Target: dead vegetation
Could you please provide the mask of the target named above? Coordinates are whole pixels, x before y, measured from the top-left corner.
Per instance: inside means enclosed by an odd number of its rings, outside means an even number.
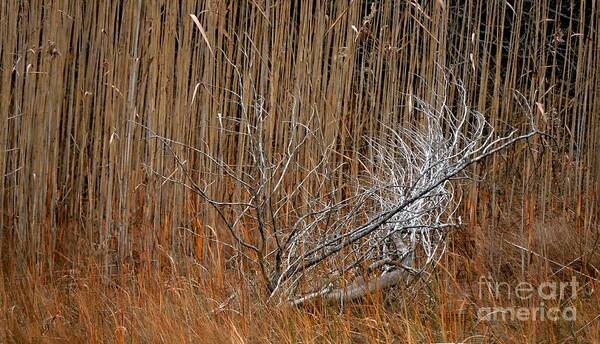
[[[596,2],[550,1],[183,1],[10,1],[0,4],[0,257],[0,334],[6,342],[349,342],[532,342],[598,341],[597,249],[600,172],[600,69],[597,62],[600,8]],[[417,99],[437,110],[444,104],[455,113],[462,101],[502,134],[514,128],[527,132],[530,114],[541,131],[551,136],[536,136],[468,168],[473,182],[460,186],[456,213],[462,225],[450,235],[444,256],[436,257],[434,270],[408,287],[393,288],[390,292],[365,292],[361,304],[330,308],[317,302],[299,308],[275,306],[269,297],[289,264],[259,264],[292,233],[297,223],[321,225],[328,220],[309,210],[341,204],[352,198],[382,151],[363,138],[385,138],[391,128],[422,128],[425,122],[417,113]],[[475,282],[483,275],[510,282],[581,279],[583,288],[577,299],[571,301],[579,315],[576,322],[479,322],[476,309],[490,303],[478,298]],[[244,213],[244,202],[254,197],[242,184],[270,177],[273,214]],[[351,218],[336,212],[345,234],[373,216],[363,206]],[[456,87],[442,100],[441,65],[463,83],[464,95]],[[339,261],[315,272],[320,281],[339,267]],[[309,282],[293,287],[295,296],[311,293]],[[280,255],[281,262],[299,252],[287,249]],[[259,205],[270,200],[257,192]],[[227,229],[234,218],[236,231]],[[302,266],[315,257],[304,256]],[[357,280],[369,277],[353,272]]]

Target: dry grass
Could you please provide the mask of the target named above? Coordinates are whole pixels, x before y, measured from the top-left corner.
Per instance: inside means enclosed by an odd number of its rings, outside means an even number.
[[[598,266],[599,256],[588,253],[581,258],[589,267],[575,264],[555,275],[558,268],[536,256],[530,256],[524,277],[519,270],[520,252],[507,245],[490,255],[479,247],[496,241],[490,237],[478,239],[469,247],[463,238],[454,238],[449,252],[427,284],[418,284],[415,292],[400,288],[392,293],[370,295],[363,303],[338,307],[329,307],[315,303],[299,308],[267,304],[262,290],[248,284],[247,277],[232,271],[226,272],[220,279],[213,273],[190,263],[185,274],[170,271],[148,274],[143,270],[123,272],[118,278],[111,279],[104,276],[102,269],[86,263],[84,257],[71,269],[56,271],[52,279],[38,280],[31,273],[6,270],[1,284],[0,308],[2,319],[0,338],[8,343],[82,342],[159,343],[183,342],[188,343],[402,343],[465,342],[473,343],[574,342],[599,342],[600,329],[596,318],[600,311],[600,295],[592,290],[598,287],[597,274],[591,267]],[[577,311],[577,321],[483,321],[478,318],[478,309],[495,305],[533,308],[543,302],[549,307],[557,306],[556,300],[545,301],[535,298],[527,301],[514,298],[490,299],[477,283],[480,276],[490,276],[496,281],[506,281],[514,287],[520,281],[528,281],[536,286],[545,281],[569,281],[574,275],[581,285],[574,300],[561,300],[564,306],[573,306]],[[551,257],[562,262],[571,262],[574,256],[561,242],[546,238],[536,242],[549,252],[563,252]],[[570,240],[576,247],[577,237],[571,234]],[[548,228],[567,229],[546,224]]]
[[[600,65],[597,58],[600,42],[600,8],[596,1],[474,1],[137,1],[11,0],[0,3],[0,258],[0,333],[6,342],[362,342],[431,342],[435,341],[560,342],[574,336],[584,342],[599,342],[598,293],[582,294],[573,302],[579,312],[577,322],[477,322],[476,308],[483,303],[473,291],[473,284],[481,274],[508,281],[568,280],[573,274],[594,289],[598,265],[596,250],[600,196]],[[349,183],[360,174],[359,156],[373,154],[361,139],[363,135],[377,136],[384,126],[415,121],[407,93],[428,98],[427,85],[436,85],[436,62],[449,67],[465,83],[470,104],[485,114],[494,126],[523,126],[524,120],[512,91],[518,90],[535,105],[539,121],[556,140],[541,139],[519,146],[476,167],[474,173],[486,179],[466,186],[463,210],[465,226],[455,233],[447,255],[427,286],[418,287],[417,295],[400,291],[340,310],[321,307],[300,310],[266,304],[262,286],[253,284],[253,270],[230,260],[229,238],[212,211],[184,187],[153,174],[181,177],[177,164],[161,142],[149,139],[145,126],[163,136],[195,147],[204,145],[243,172],[248,163],[248,140],[237,129],[253,119],[243,115],[249,104],[264,101],[267,148],[273,157],[285,150],[291,136],[286,124],[293,119],[323,129],[324,140],[336,147],[329,160],[348,164],[332,178],[342,199]],[[216,167],[204,157],[180,146],[174,147],[200,182],[215,180]],[[226,179],[209,185],[209,194],[225,199],[237,191]],[[318,148],[308,145],[298,154],[299,162],[309,166]],[[304,174],[300,171],[284,181],[288,186],[299,182]],[[546,258],[516,248],[506,242],[516,243]],[[223,122],[219,114],[240,120]],[[221,311],[217,306],[233,297]]]

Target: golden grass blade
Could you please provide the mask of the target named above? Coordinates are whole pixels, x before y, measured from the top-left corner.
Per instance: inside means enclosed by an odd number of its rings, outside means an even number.
[[[199,30],[201,35],[205,42],[208,48],[211,53],[211,55],[214,55],[212,48],[208,39],[205,31],[199,20],[195,14],[189,14],[192,19]]]

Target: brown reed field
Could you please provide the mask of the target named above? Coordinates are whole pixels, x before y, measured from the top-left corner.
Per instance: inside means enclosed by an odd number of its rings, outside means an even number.
[[[511,343],[600,343],[599,244],[600,160],[600,3],[595,0],[570,1],[564,0],[338,0],[334,1],[272,0],[122,0],[4,0],[0,6],[0,342],[13,343]],[[362,138],[380,136],[389,127],[406,127],[418,122],[411,101],[413,95],[436,105],[441,66],[463,82],[466,102],[500,131],[528,126],[518,93],[531,105],[531,114],[545,135],[522,141],[468,168],[473,178],[460,186],[460,225],[448,232],[445,252],[425,276],[414,284],[379,290],[351,303],[333,306],[317,300],[297,306],[274,302],[260,276],[261,251],[239,248],[220,215],[187,181],[192,180],[208,195],[224,202],[244,196],[233,176],[244,176],[256,162],[250,148],[257,140],[242,129],[260,124],[261,148],[272,159],[285,155],[299,134],[288,123],[301,123],[319,130],[319,140],[307,140],[295,154],[295,164],[327,170],[319,161],[322,156],[333,169],[326,175],[333,202],[353,193],[353,181],[360,180],[372,151]],[[506,306],[531,309],[572,307],[577,319],[481,319],[481,309]],[[310,195],[320,193],[320,180],[307,178],[309,171],[300,167],[280,180],[282,189],[291,190],[300,183],[306,192],[288,198],[281,210],[293,221],[294,209],[310,204]],[[526,299],[507,294],[522,282],[537,286],[575,280],[579,284],[569,298],[541,299],[538,294]],[[258,221],[244,217],[242,237],[249,242],[259,243]],[[506,283],[503,298],[488,294],[490,281]],[[459,100],[452,91],[447,99],[452,105]]]

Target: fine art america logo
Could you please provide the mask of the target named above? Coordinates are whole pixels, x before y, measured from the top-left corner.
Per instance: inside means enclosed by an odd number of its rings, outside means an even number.
[[[544,282],[536,286],[528,282],[521,282],[515,285],[496,281],[488,276],[481,276],[478,281],[479,299],[484,300],[506,301],[517,300],[522,302],[529,300],[535,306],[531,307],[492,306],[479,308],[477,312],[478,319],[485,321],[556,321],[560,320],[571,321],[576,321],[576,309],[572,306],[567,304],[568,300],[576,300],[579,284],[574,276],[569,282]]]

